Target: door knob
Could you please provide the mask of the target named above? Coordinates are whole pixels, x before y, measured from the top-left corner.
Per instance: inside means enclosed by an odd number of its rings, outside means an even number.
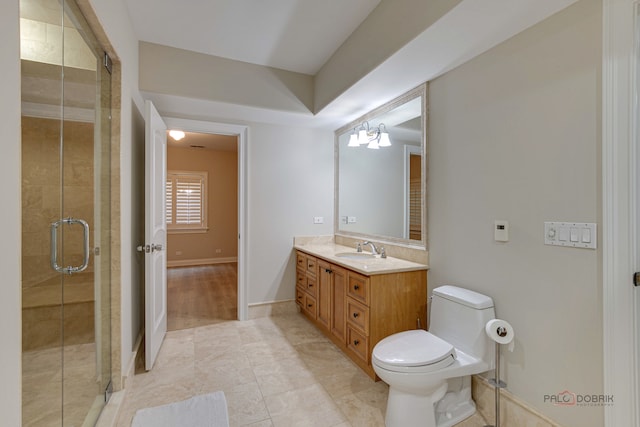
[[[159,244],[153,244],[149,245],[140,245],[135,248],[139,252],[150,253],[160,251],[164,250],[163,249],[163,245]]]

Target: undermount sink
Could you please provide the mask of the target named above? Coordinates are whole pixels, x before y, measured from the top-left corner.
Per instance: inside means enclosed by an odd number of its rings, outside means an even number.
[[[370,253],[360,252],[344,252],[340,253],[336,253],[335,256],[341,258],[353,259],[354,260],[372,259],[376,258],[374,257],[376,256]]]

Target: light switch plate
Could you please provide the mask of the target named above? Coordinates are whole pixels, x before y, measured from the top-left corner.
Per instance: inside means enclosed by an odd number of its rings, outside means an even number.
[[[597,224],[593,223],[557,222],[544,222],[544,239],[546,245],[564,246],[569,247],[593,249],[597,249]]]

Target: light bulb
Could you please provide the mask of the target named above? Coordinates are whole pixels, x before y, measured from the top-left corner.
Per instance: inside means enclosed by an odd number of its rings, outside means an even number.
[[[185,133],[183,131],[177,130],[171,130],[170,129],[169,134],[174,140],[179,141],[185,137]]]
[[[358,138],[359,144],[364,144],[368,143],[368,137],[367,132],[365,129],[361,129],[358,134]]]
[[[389,135],[387,132],[381,132],[380,137],[379,146],[382,147],[386,147],[391,146]]]

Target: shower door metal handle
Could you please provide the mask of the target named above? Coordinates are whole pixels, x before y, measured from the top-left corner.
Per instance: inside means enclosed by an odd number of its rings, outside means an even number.
[[[70,217],[68,218],[61,219],[51,224],[50,228],[51,234],[50,258],[51,266],[55,271],[71,275],[72,274],[84,271],[88,267],[89,259],[89,226],[87,222],[81,219],[75,219]],[[57,233],[58,227],[65,224],[69,225],[76,224],[80,224],[83,228],[83,261],[81,265],[76,267],[72,266],[62,267],[58,265],[57,242]]]

